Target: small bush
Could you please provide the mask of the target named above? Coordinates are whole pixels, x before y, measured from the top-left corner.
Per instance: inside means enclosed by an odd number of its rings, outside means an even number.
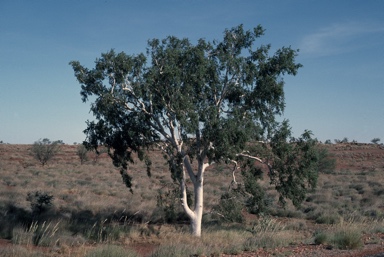
[[[332,241],[335,246],[340,249],[343,249],[348,250],[360,248],[363,244],[361,232],[357,230],[353,229],[343,229],[343,230],[336,232],[333,237]]]
[[[339,223],[340,219],[340,217],[338,215],[334,214],[323,214],[319,216],[318,216],[315,221],[319,224],[335,224]]]
[[[174,184],[168,184],[167,187],[161,188],[163,189],[158,190],[157,199],[157,208],[152,216],[157,219],[160,219],[161,222],[171,223],[183,221],[187,221],[188,218],[182,209],[181,205],[179,203],[178,199],[180,199],[181,192],[179,187]],[[187,201],[189,206],[191,206],[193,201],[192,202],[191,193],[187,190]]]
[[[242,223],[244,222],[244,218],[242,214],[242,209],[244,205],[242,199],[239,199],[239,195],[235,193],[224,193],[221,197],[220,201],[217,207],[216,208],[216,212],[218,215],[221,221],[226,222],[231,222]]]
[[[317,166],[318,172],[326,174],[330,174],[334,173],[336,166],[336,160],[334,156],[330,154],[328,150],[327,149],[323,147],[319,147],[317,150],[317,155],[318,161]]]
[[[87,161],[88,161],[88,154],[87,156],[88,151],[85,146],[81,144],[82,145],[78,145],[77,150],[77,152],[76,153],[80,160],[81,164],[82,164]]]
[[[87,254],[86,253],[85,257],[138,257],[139,255],[135,252],[131,250],[125,249],[122,247],[114,245],[106,245],[95,248],[91,251]]]
[[[319,232],[315,234],[314,239],[314,243],[318,245],[327,243],[329,240],[329,236],[324,232]]]
[[[39,215],[45,212],[51,208],[53,204],[53,202],[54,196],[45,192],[38,191],[34,192],[28,192],[26,200],[30,202],[32,213],[36,215]]]

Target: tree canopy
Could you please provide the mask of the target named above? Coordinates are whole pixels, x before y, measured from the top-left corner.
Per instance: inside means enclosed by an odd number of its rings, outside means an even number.
[[[302,137],[298,139],[292,138],[288,121],[280,122],[275,118],[283,113],[285,105],[283,75],[296,75],[301,65],[294,61],[298,51],[288,47],[279,48],[274,54],[270,54],[271,45],[254,46],[257,39],[265,33],[261,25],[246,31],[242,25],[230,29],[225,29],[222,41],[200,39],[194,44],[190,40],[170,36],[162,40],[156,39],[149,40],[146,54],[129,55],[123,52],[117,53],[113,50],[103,54],[96,60],[94,69],[87,69],[77,61],[70,62],[81,87],[81,94],[83,102],[92,101],[91,110],[95,117],[95,121],[88,121],[86,132],[87,138],[85,144],[90,148],[105,145],[116,166],[121,167],[121,173],[127,186],[131,187],[131,176],[127,171],[128,164],[134,161],[132,153],[137,153],[140,159],[146,162],[149,174],[151,161],[146,152],[150,147],[159,147],[163,152],[168,162],[172,177],[181,184],[183,208],[192,220],[194,234],[199,235],[199,228],[195,228],[193,220],[200,215],[200,224],[203,204],[202,197],[203,177],[206,167],[215,163],[232,163],[236,167],[251,167],[255,161],[268,167],[271,180],[283,198],[291,198],[296,205],[302,201],[308,186],[314,186],[316,179],[315,164],[317,155],[312,151],[314,143],[309,131],[305,131]],[[186,173],[194,186],[195,200],[193,209],[187,205],[185,185]],[[197,170],[192,169],[191,162],[197,160]]]

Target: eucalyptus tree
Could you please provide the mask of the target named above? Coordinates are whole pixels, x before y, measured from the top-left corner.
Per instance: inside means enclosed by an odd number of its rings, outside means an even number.
[[[295,75],[302,65],[295,62],[297,51],[285,46],[270,54],[271,45],[261,45],[255,48],[255,41],[265,33],[261,25],[246,31],[242,25],[224,31],[222,41],[209,41],[201,39],[194,43],[189,40],[170,36],[162,40],[156,39],[149,40],[146,54],[128,55],[123,52],[117,53],[113,50],[103,54],[95,62],[95,67],[91,69],[84,67],[77,61],[70,62],[78,81],[81,85],[81,94],[83,102],[92,101],[91,110],[95,117],[95,121],[87,121],[87,127],[84,132],[87,136],[85,143],[87,147],[96,149],[101,145],[106,146],[114,164],[119,167],[123,180],[127,186],[131,187],[131,175],[127,171],[129,163],[133,162],[135,156],[146,163],[150,174],[151,159],[147,152],[151,147],[158,147],[162,150],[167,161],[172,178],[179,183],[181,191],[181,203],[185,212],[190,219],[193,235],[200,236],[203,211],[203,195],[204,175],[208,167],[216,163],[227,163],[233,170],[234,183],[236,183],[236,170],[250,168],[258,162],[267,168],[271,181],[281,195],[282,202],[287,198],[297,205],[302,201],[308,187],[315,186],[316,180],[314,142],[308,130],[298,139],[292,138],[288,121],[278,122],[276,117],[282,114],[285,106],[283,75]],[[188,206],[186,184],[188,180],[193,186],[193,206]]]

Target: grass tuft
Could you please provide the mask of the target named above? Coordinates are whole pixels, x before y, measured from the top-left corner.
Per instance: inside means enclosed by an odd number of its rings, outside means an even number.
[[[349,229],[351,228],[347,229],[343,229],[339,231],[336,232],[333,236],[332,241],[335,246],[340,249],[346,250],[357,249],[363,246],[362,236],[361,232],[355,229]]]

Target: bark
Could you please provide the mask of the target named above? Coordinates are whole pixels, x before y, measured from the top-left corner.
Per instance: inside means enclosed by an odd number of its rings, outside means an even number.
[[[201,227],[203,211],[203,178],[205,168],[209,165],[200,164],[199,162],[197,176],[192,172],[192,168],[188,160],[184,158],[184,167],[183,178],[181,182],[182,199],[181,199],[184,210],[190,219],[191,223],[191,232],[193,236],[200,237],[201,235]],[[187,170],[188,174],[191,179],[194,189],[194,208],[193,210],[188,206],[187,201],[187,195],[185,181],[185,177],[186,173],[185,170]]]
[[[197,182],[198,184],[199,185],[194,185],[195,203],[194,213],[194,217],[191,220],[191,229],[192,235],[199,237],[201,236],[201,227],[203,211],[203,186],[202,181],[201,179],[201,183]]]

